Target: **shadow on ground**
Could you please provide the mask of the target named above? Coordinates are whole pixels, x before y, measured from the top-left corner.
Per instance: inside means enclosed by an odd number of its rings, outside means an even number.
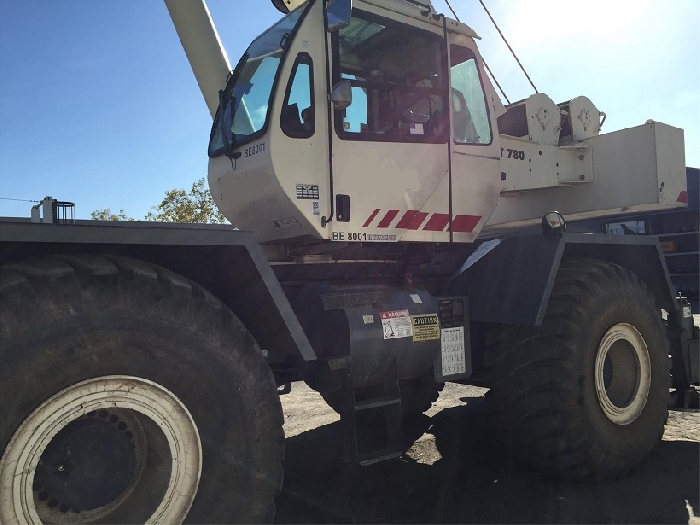
[[[431,418],[425,416],[405,430],[407,449],[421,434],[433,434],[439,457],[432,465],[416,462],[406,454],[400,459],[362,468],[342,462],[342,436],[339,422],[321,426],[288,439],[283,491],[277,502],[276,523],[688,523],[690,515],[700,515],[699,478],[700,447],[696,441],[664,441],[650,459],[635,473],[623,480],[598,484],[589,484],[552,481],[526,469],[506,455],[488,431],[482,398],[462,398],[466,405],[445,409]]]

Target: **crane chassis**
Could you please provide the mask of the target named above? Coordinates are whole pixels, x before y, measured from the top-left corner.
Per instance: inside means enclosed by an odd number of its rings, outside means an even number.
[[[698,333],[689,310],[676,297],[656,238],[603,235],[577,231],[569,221],[684,206],[683,131],[655,121],[609,134],[599,134],[605,116],[584,96],[557,105],[542,93],[504,108],[484,72],[473,29],[436,13],[429,2],[406,0],[274,0],[285,16],[253,42],[235,68],[231,68],[204,3],[165,1],[214,120],[209,149],[209,184],[219,209],[237,226],[54,221],[48,205],[43,220],[0,219],[0,451],[0,522],[269,522],[281,487],[284,440],[280,399],[294,381],[306,381],[340,414],[345,460],[367,465],[403,454],[402,422],[427,410],[446,381],[488,386],[487,403],[504,448],[535,468],[559,477],[599,480],[621,477],[644,462],[662,435],[669,404],[691,405],[698,380]]]

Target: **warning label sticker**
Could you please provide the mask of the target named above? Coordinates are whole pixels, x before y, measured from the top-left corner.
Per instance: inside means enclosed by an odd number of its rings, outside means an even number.
[[[319,185],[297,184],[296,187],[296,195],[297,199],[310,199],[319,200]]]
[[[463,325],[458,327],[446,328],[441,329],[442,376],[448,376],[466,373],[465,350],[464,329]]]
[[[427,314],[423,315],[417,315],[411,316],[413,332],[413,341],[417,342],[441,339],[440,338],[440,331],[437,314]]]
[[[283,219],[279,219],[272,222],[275,229],[282,229],[297,228],[302,226],[296,218],[297,217],[291,216],[293,217],[288,217]]]
[[[399,310],[397,311],[380,312],[380,317],[383,329],[384,339],[395,339],[407,337],[411,337],[413,334],[413,327],[408,310]]]

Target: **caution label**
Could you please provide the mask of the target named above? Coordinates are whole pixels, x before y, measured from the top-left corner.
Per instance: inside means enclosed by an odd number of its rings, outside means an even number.
[[[397,310],[399,311],[380,312],[380,317],[382,324],[384,336],[384,339],[394,339],[407,337],[411,337],[413,334],[411,319],[408,310]]]
[[[437,314],[412,315],[411,318],[413,329],[413,342],[419,342],[440,339],[440,330]]]

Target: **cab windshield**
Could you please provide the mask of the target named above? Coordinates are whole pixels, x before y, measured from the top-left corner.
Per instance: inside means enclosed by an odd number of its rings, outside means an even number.
[[[233,155],[233,149],[262,135],[266,130],[272,98],[279,70],[298,23],[307,6],[302,6],[287,15],[252,42],[229,77],[226,88],[220,92],[220,101],[210,136],[209,157],[217,157],[224,154]]]

